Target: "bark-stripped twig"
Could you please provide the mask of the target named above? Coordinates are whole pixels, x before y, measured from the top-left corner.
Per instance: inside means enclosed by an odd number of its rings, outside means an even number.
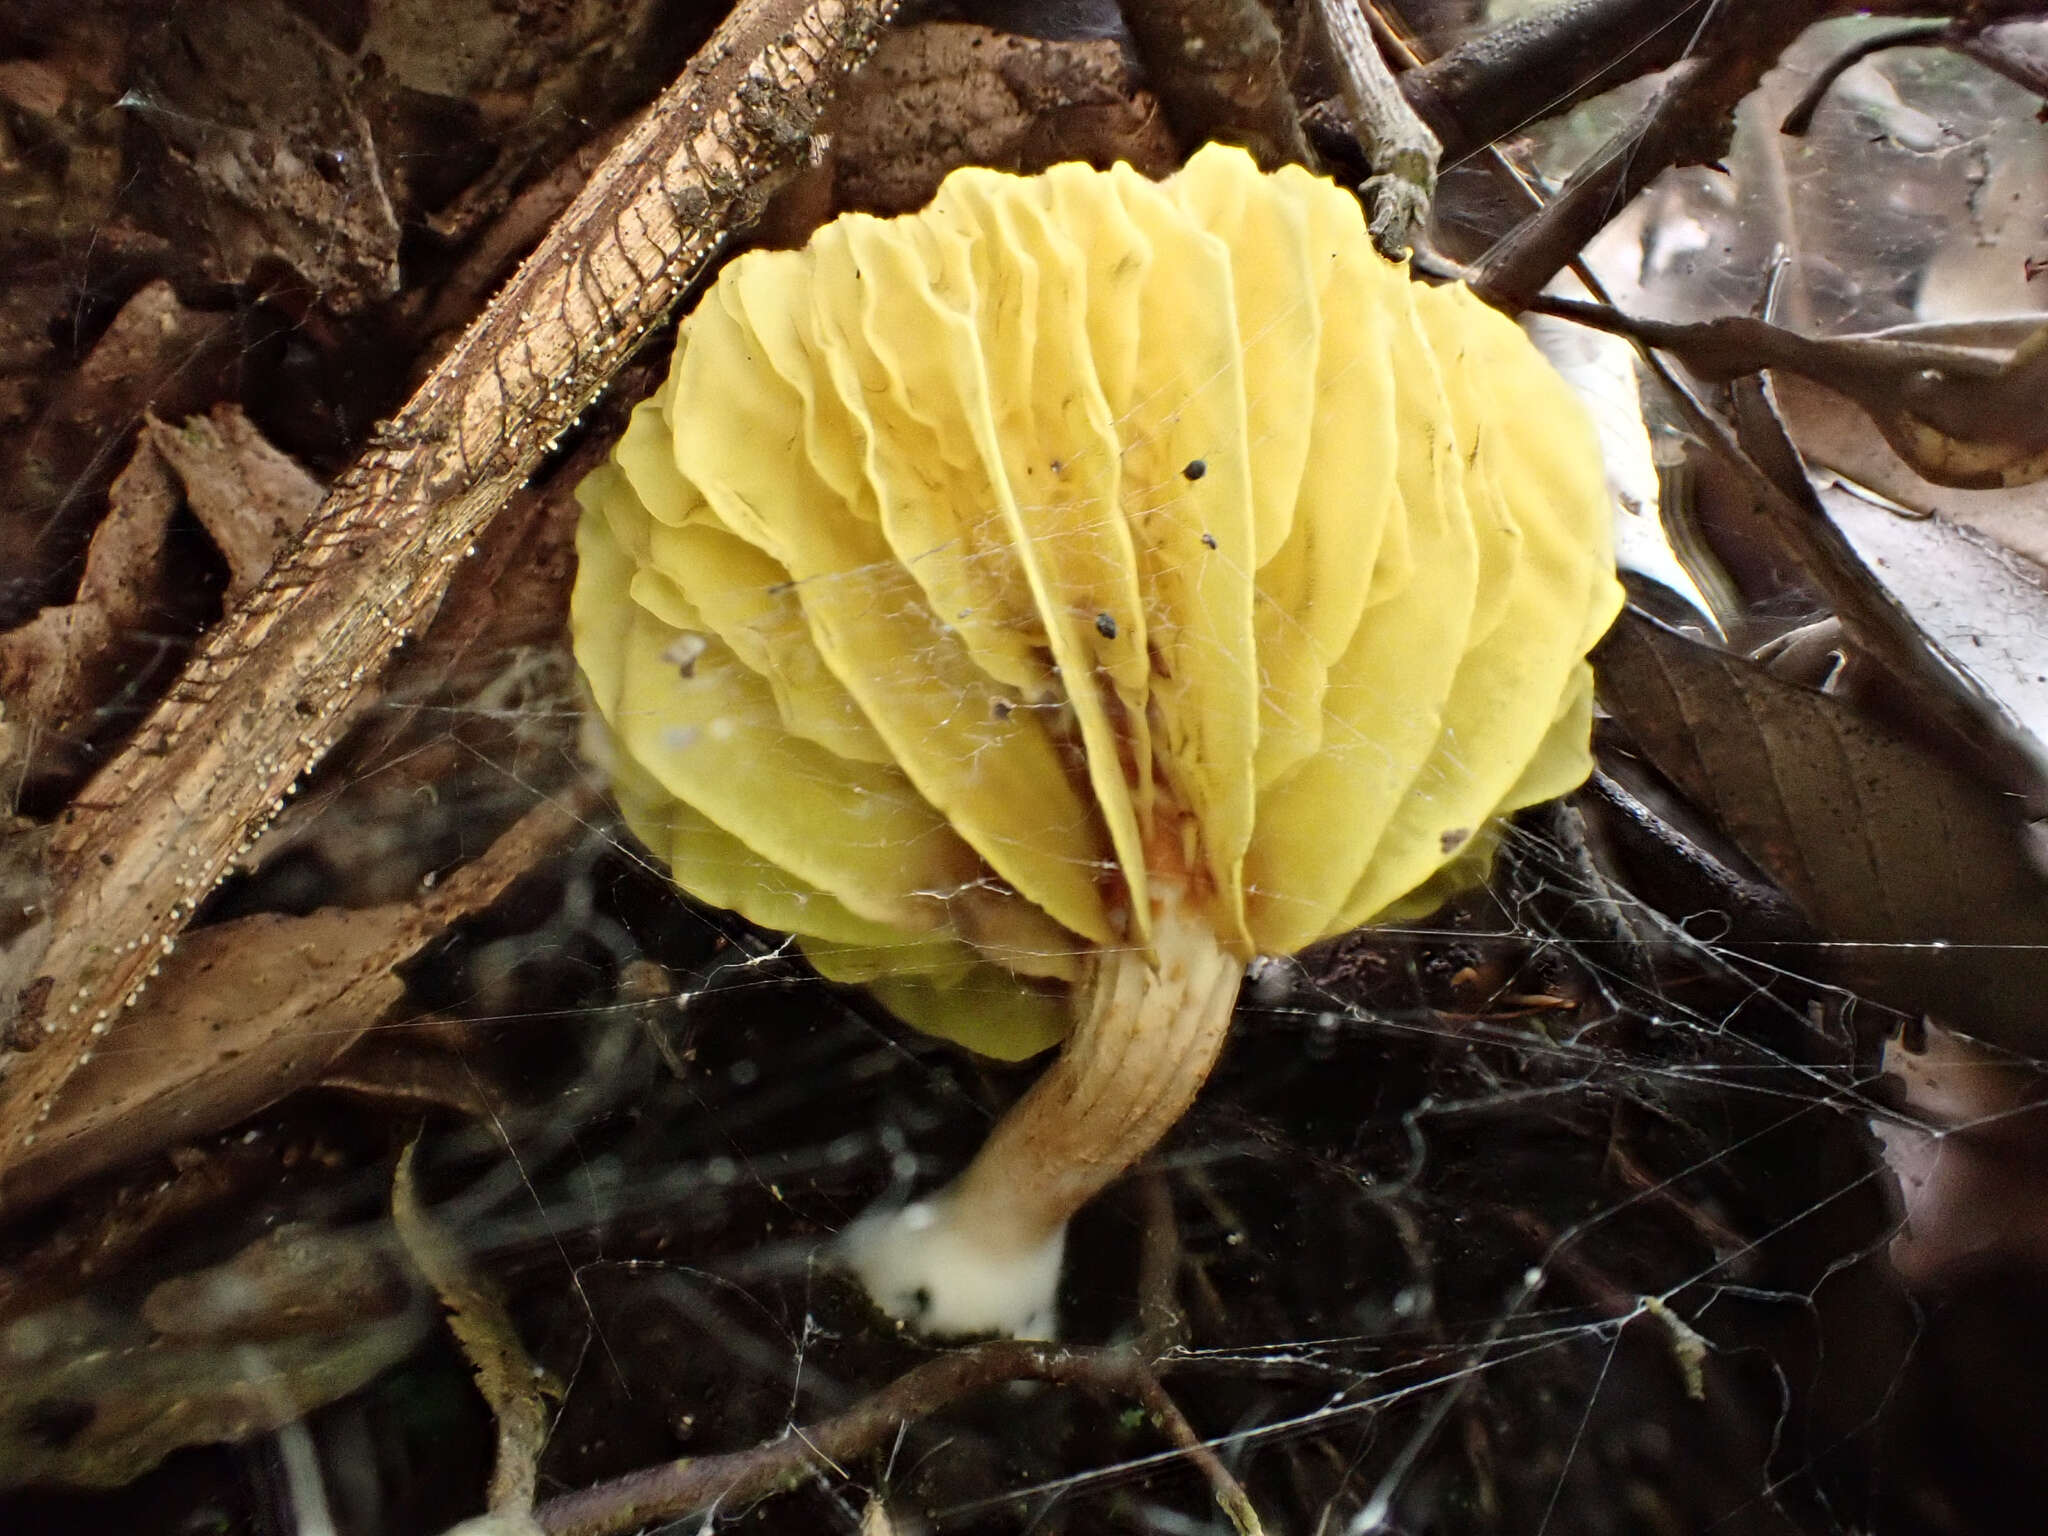
[[[1409,105],[1386,62],[1356,0],[1314,0],[1352,126],[1372,174],[1363,186],[1374,244],[1383,254],[1396,259],[1406,257],[1427,225],[1435,190],[1441,147],[1436,136]]]
[[[242,606],[222,622],[140,734],[63,816],[52,850],[59,887],[50,948],[22,997],[0,1111],[0,1166],[32,1141],[54,1095],[116,1012],[133,1000],[193,909],[282,805],[296,778],[322,756],[374,696],[374,677],[396,648],[422,629],[471,541],[733,232],[754,216],[778,177],[805,158],[818,117],[839,77],[871,48],[897,0],[745,0],[607,159],[556,227],[336,485],[304,538]]]

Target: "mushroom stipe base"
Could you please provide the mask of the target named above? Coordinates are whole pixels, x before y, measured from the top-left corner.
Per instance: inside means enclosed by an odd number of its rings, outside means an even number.
[[[934,1336],[1003,1335],[1051,1339],[1057,1332],[1056,1297],[1069,1218],[1154,1146],[1189,1107],[1221,1052],[1245,967],[1173,883],[1155,876],[1153,945],[1101,953],[1089,964],[1077,1026],[1056,1060],[997,1125],[966,1171],[929,1198],[870,1211],[840,1236],[839,1255],[885,1312]]]

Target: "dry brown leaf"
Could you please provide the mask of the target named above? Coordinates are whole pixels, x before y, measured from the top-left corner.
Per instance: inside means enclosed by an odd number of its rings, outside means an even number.
[[[41,1229],[32,1245],[13,1254],[0,1268],[0,1327],[33,1311],[60,1304],[94,1284],[104,1284],[164,1251],[191,1225],[216,1212],[231,1211],[278,1189],[298,1167],[320,1162],[325,1150],[316,1133],[263,1129],[172,1149],[161,1162],[106,1190],[102,1196],[68,1207],[57,1222]]]
[[[99,499],[126,458],[125,444],[146,407],[173,416],[203,409],[223,392],[223,375],[236,350],[233,317],[187,309],[166,282],[156,281],[141,288],[118,313],[84,362],[53,391],[36,426],[13,437],[0,461],[0,626],[20,623],[46,603],[62,600],[68,564],[85,546],[101,508]]]
[[[123,68],[127,20],[102,7],[70,7],[62,18],[47,14],[25,26],[33,38],[33,56],[0,59],[0,209],[0,268],[8,275],[0,287],[0,431],[9,431],[30,418],[61,372],[65,340],[80,306],[81,278],[149,258],[163,242],[114,215],[116,200],[124,181],[121,114],[107,110],[118,90],[112,77]]]
[[[428,1030],[443,1026],[459,1038],[474,1028],[466,1020],[409,1020],[405,1030],[372,1035],[361,1040],[318,1081],[321,1091],[349,1095],[382,1114],[416,1116],[424,1112],[444,1112],[475,1120],[488,1119],[512,1099],[510,1091],[457,1047],[453,1049],[421,1036]]]
[[[398,286],[399,223],[388,195],[371,130],[358,102],[355,65],[283,0],[219,0],[206,6],[173,8],[149,37],[137,76],[144,83],[122,98],[158,151],[156,163],[140,166],[135,182],[156,226],[183,236],[186,253],[210,280],[238,284],[281,268],[297,275],[328,308],[347,313],[389,296]]]
[[[1701,645],[1631,611],[1596,652],[1603,701],[1658,772],[1714,819],[1742,852],[1782,887],[1836,946],[1842,979],[1895,1008],[1936,1014],[1960,1030],[2031,1056],[2048,1049],[2048,1025],[2039,1004],[2048,991],[2048,885],[2033,860],[2013,801],[1931,756],[1926,750],[1829,695],[1781,682],[1752,661]]]
[[[230,575],[228,597],[233,602],[255,585],[281,549],[299,534],[320,502],[325,489],[295,461],[269,443],[238,405],[227,401],[175,428],[150,416],[145,435],[178,474],[191,509],[227,562]]]
[[[380,1228],[328,1232],[300,1225],[269,1232],[222,1264],[162,1281],[137,1308],[104,1309],[81,1298],[17,1319],[0,1336],[0,1487],[31,1481],[102,1487],[128,1482],[183,1445],[240,1440],[280,1426],[357,1388],[411,1350],[427,1319]]]
[[[2039,1268],[2048,1258],[2048,1112],[2040,1066],[1935,1027],[1930,1027],[1918,1051],[1894,1042],[1885,1049],[1885,1068],[1902,1086],[1904,1103],[1932,1128],[1881,1122],[1876,1132],[1899,1182],[1905,1224],[1890,1246],[1891,1260],[1910,1284],[1927,1285],[1951,1281],[1971,1269],[2018,1262]]]
[[[141,1007],[116,1018],[60,1094],[47,1124],[0,1180],[0,1198],[11,1206],[32,1203],[123,1162],[232,1124],[321,1075],[361,1036],[401,1002],[406,987],[392,969],[448,924],[488,905],[578,825],[574,797],[538,806],[480,856],[416,902],[358,910],[326,909],[302,917],[262,914],[193,931],[161,963],[162,973]]]
[[[134,659],[134,635],[157,604],[163,574],[165,533],[178,504],[177,488],[162,457],[145,441],[113,484],[107,514],[93,536],[74,601],[45,608],[33,619],[0,635],[0,697],[10,719],[61,739],[81,735],[121,684],[121,673]],[[50,745],[35,741],[30,751],[46,755]]]
[[[390,1248],[360,1231],[331,1233],[313,1225],[294,1223],[268,1231],[221,1265],[159,1281],[144,1299],[139,1312],[159,1338],[194,1342],[245,1343],[341,1329],[368,1316],[387,1317],[405,1310],[411,1290]]]

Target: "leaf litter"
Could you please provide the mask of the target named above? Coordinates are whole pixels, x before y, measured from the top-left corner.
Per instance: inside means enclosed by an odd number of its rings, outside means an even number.
[[[1602,750],[1639,793],[1631,842],[1599,795],[1511,835],[1494,889],[1418,929],[1341,939],[1260,985],[1219,1079],[1159,1164],[1167,1199],[1115,1201],[1089,1216],[1068,1298],[1079,1342],[1097,1344],[1162,1308],[1186,1343],[1158,1365],[1166,1392],[1273,1529],[1436,1519],[1455,1529],[1592,1530],[1623,1506],[1683,1530],[1965,1529],[1998,1478],[1972,1475],[1939,1407],[1970,1392],[1973,1339],[2038,1346],[1991,1266],[2039,1261],[1980,1237],[2026,1189],[1981,1174],[2029,1158],[2038,894],[2023,817],[1913,705],[1871,717],[1870,654],[1846,656],[1835,697],[1788,683],[1740,655],[1639,625],[1621,633],[1601,679],[1618,724]],[[303,1412],[333,1489],[367,1479],[385,1514],[357,1528],[439,1530],[484,1502],[474,1404],[434,1411],[472,1486],[425,1491],[403,1454],[361,1453],[466,1365],[435,1344],[402,1282],[347,1322],[308,1309],[319,1275],[274,1256],[297,1242],[389,1256],[389,1167],[427,1119],[413,1178],[452,1242],[505,1296],[515,1338],[566,1385],[541,1449],[542,1489],[561,1493],[676,1457],[792,1447],[782,1497],[731,1516],[756,1528],[947,1528],[1182,1529],[1215,1516],[1214,1487],[1141,1413],[1051,1386],[921,1405],[881,1439],[813,1459],[802,1440],[936,1358],[881,1328],[809,1253],[882,1188],[954,1168],[1019,1081],[891,1029],[856,995],[820,986],[776,937],[678,899],[576,795],[575,701],[558,646],[570,464],[558,463],[486,538],[354,737],[312,775],[127,1015],[72,1089],[84,1127],[0,1252],[9,1349],[38,1349],[0,1444],[10,1470],[239,1509],[233,1476]],[[43,610],[71,614],[5,697],[9,782],[44,776],[8,846],[9,876],[40,911],[38,844],[86,765],[45,770],[52,738],[124,731],[118,649],[147,627],[151,583],[236,601],[395,396],[396,379],[433,308],[434,282],[521,192],[680,60],[638,6],[569,7],[555,32],[479,3],[436,16],[393,3],[348,16],[266,4],[186,17],[197,75],[84,66],[68,39],[0,62],[0,94],[40,124],[122,97],[134,133],[199,190],[178,221],[102,199],[78,221],[142,265],[86,275],[72,227],[51,223],[54,274],[7,303],[83,327],[60,347],[9,351],[0,438],[10,642]],[[2029,726],[2023,679],[2039,587],[1958,529],[1962,505],[2026,507],[2031,491],[1928,492],[1826,448],[1794,380],[1774,384],[1805,461],[1948,521],[1905,549],[1871,542],[1866,501],[1841,526],[1912,622]],[[943,105],[924,146],[844,135],[835,151],[876,183],[963,144],[1059,143],[1093,110],[1114,153],[1147,118],[1137,83],[1044,39],[993,46],[1001,92],[928,36],[901,78]],[[1930,158],[2015,127],[2009,96],[1972,118],[1982,86],[1880,55],[1815,116],[1823,169],[1854,113],[1880,122],[1882,155]],[[1848,259],[1819,222],[1800,231],[1818,319],[1878,324],[1885,252]],[[844,168],[780,205],[790,230],[838,199],[885,196]],[[2029,1464],[2024,1424],[1960,1414],[1995,1469]],[[225,63],[241,47],[306,87],[269,129],[254,119],[274,88]],[[1854,604],[1804,587],[1800,612],[1759,608],[1748,644]],[[536,802],[575,812],[515,852],[485,851]],[[1499,210],[1447,187],[1439,224],[1482,230]],[[1729,899],[1742,882],[1791,900],[1814,932],[1787,940],[1784,909]],[[253,1272],[278,1279],[274,1296],[200,1326]],[[1978,1098],[1929,1088],[1930,1064],[2001,1084]],[[1698,510],[1739,585],[1742,564],[1708,491]],[[22,1516],[80,1519],[91,1506],[31,1493]],[[1659,489],[1683,517],[1699,448]],[[73,176],[108,162],[73,125]],[[1652,228],[1636,270],[1673,281]],[[1873,1121],[1908,1187],[1902,1225]],[[1672,229],[1727,206],[1664,202]],[[303,222],[325,208],[341,238],[322,249]],[[1832,441],[1877,442],[1842,406]],[[1300,98],[1328,95],[1304,43]],[[1978,212],[1965,238],[2025,227]],[[1783,149],[1745,139],[1745,170]]]

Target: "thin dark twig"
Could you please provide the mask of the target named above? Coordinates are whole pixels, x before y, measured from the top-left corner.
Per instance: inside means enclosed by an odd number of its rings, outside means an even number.
[[[1188,1331],[1187,1319],[1178,1301],[1178,1280],[1184,1254],[1168,1176],[1155,1169],[1133,1182],[1133,1194],[1142,1214],[1138,1291],[1138,1310],[1142,1331],[1140,1345],[1146,1357],[1156,1359],[1186,1342]]]
[[[1662,170],[1688,155],[1699,156],[1715,129],[1704,126],[1722,89],[1710,60],[1698,56],[1675,66],[1658,98],[1639,122],[1611,139],[1542,210],[1517,226],[1471,270],[1471,285],[1485,300],[1513,314],[1527,307],[1555,275]]]
[[[1954,24],[1944,19],[1930,18],[1902,23],[1897,27],[1865,38],[1845,48],[1823,67],[1780,124],[1780,132],[1798,138],[1806,133],[1819,106],[1841,75],[1865,59],[1877,53],[1908,46],[1933,46],[1956,41]]]
[[[1994,27],[1957,42],[1956,49],[2001,76],[2038,96],[2048,97],[2048,63],[2039,51],[2018,46],[2012,40],[2012,33],[2005,28]]]
[[[1036,1380],[1116,1394],[1137,1400],[1167,1436],[1210,1480],[1219,1503],[1242,1532],[1261,1529],[1247,1497],[1164,1390],[1151,1366],[1132,1351],[1110,1348],[1077,1349],[1036,1342],[1004,1340],[937,1357],[911,1369],[849,1410],[746,1451],[676,1460],[546,1502],[535,1511],[535,1524],[550,1536],[606,1536],[726,1504],[743,1504],[799,1484],[823,1464],[844,1463],[886,1442],[901,1427],[928,1416],[973,1393],[1010,1382]]]

